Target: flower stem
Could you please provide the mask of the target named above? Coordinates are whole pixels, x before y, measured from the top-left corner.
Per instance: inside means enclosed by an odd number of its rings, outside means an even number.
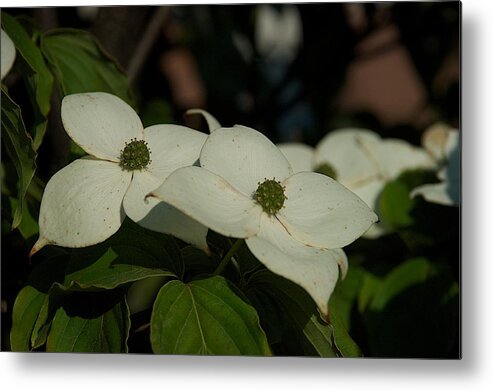
[[[217,275],[221,274],[229,262],[231,258],[235,255],[238,250],[242,245],[244,243],[244,239],[238,239],[229,250],[226,255],[225,255],[216,269],[213,274],[213,275]]]

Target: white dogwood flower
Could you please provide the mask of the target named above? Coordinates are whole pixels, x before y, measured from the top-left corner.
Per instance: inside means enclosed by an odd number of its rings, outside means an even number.
[[[435,160],[437,165],[440,169],[437,174],[441,182],[436,184],[421,185],[414,189],[411,193],[412,198],[420,194],[427,201],[443,205],[458,205],[460,201],[460,143],[459,130],[450,128],[444,124],[436,124],[425,131],[423,135],[422,142],[423,146]]]
[[[377,217],[360,198],[327,176],[311,172],[294,174],[290,164],[275,145],[262,134],[250,128],[237,125],[231,128],[216,129],[207,139],[200,154],[200,167],[187,167],[179,169],[170,175],[159,188],[153,191],[150,195],[170,204],[189,216],[221,234],[226,236],[246,239],[246,244],[255,256],[270,270],[300,285],[311,295],[323,314],[327,314],[327,303],[337,281],[340,267],[343,275],[347,267],[347,259],[341,248],[355,240],[376,221]]]
[[[114,95],[99,92],[68,95],[62,101],[61,115],[64,128],[72,139],[90,155],[76,160],[56,173],[47,184],[41,203],[39,221],[40,236],[32,250],[32,254],[48,243],[68,247],[84,247],[104,241],[118,230],[126,216],[146,228],[173,235],[208,252],[206,238],[207,228],[188,217],[170,205],[156,200],[145,200],[146,194],[160,185],[166,177],[178,168],[194,164],[206,139],[206,135],[183,126],[173,125],[156,125],[144,128],[136,112],[126,103]]]
[[[279,147],[289,161],[293,161],[295,166],[305,169],[310,166],[313,171],[320,172],[330,176],[355,193],[373,209],[377,210],[379,196],[383,188],[388,181],[396,178],[399,174],[408,169],[429,168],[434,167],[434,162],[422,148],[416,147],[400,139],[387,138],[383,139],[377,134],[368,130],[348,128],[334,131],[325,136],[310,154],[310,148],[297,144],[283,144]],[[363,236],[369,238],[375,238],[386,232],[384,228],[377,224],[371,227]]]
[[[3,79],[8,73],[12,67],[15,61],[16,53],[15,47],[11,39],[3,29],[1,31],[1,72],[1,79]]]

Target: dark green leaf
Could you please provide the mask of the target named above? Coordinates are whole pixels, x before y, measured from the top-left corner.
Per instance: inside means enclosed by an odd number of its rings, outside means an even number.
[[[130,92],[128,81],[126,76],[119,67],[114,59],[104,52],[93,35],[85,31],[72,29],[58,29],[44,34],[41,38],[41,49],[47,60],[60,86],[63,95],[93,91],[107,92],[118,96],[133,106],[134,100]]]
[[[46,294],[40,292],[31,286],[26,286],[18,294],[15,301],[13,311],[13,323],[10,335],[11,351],[29,351],[31,348],[30,342],[32,333],[36,320],[46,298]]]
[[[341,357],[361,357],[362,355],[361,350],[348,333],[347,328],[340,317],[338,311],[333,308],[329,306],[330,324],[332,328],[333,332],[332,336],[333,338],[333,345],[338,352]]]
[[[397,180],[387,183],[380,195],[379,202],[379,214],[382,224],[393,229],[408,227],[413,223],[413,219],[411,215],[411,211],[413,206],[413,201],[409,194],[409,189],[407,185]]]
[[[1,97],[1,130],[2,140],[6,150],[15,167],[18,176],[17,193],[18,204],[15,210],[12,227],[15,228],[21,223],[25,201],[25,196],[36,169],[36,153],[33,148],[32,139],[26,131],[19,106],[11,100],[7,93],[2,88]]]
[[[160,354],[203,354],[226,355],[269,355],[270,351],[265,334],[259,325],[259,320],[254,308],[241,299],[224,278],[216,276],[206,279],[193,281],[187,284],[175,280],[168,283],[161,289],[155,302],[151,319],[151,343],[154,352]]]
[[[181,276],[183,268],[180,253],[173,240],[170,236],[158,234],[143,229],[127,220],[116,234],[102,244],[86,248],[73,250],[69,266],[66,271],[65,286],[75,283],[84,288],[93,287],[107,289],[111,289],[126,283],[150,277],[163,276]]]
[[[286,320],[286,326],[288,329],[285,334],[283,340],[283,344],[287,350],[280,353],[291,355],[305,355],[327,357],[335,357],[337,352],[332,345],[332,330],[330,326],[322,320],[317,309],[316,305],[304,289],[289,281],[266,270],[262,270],[253,274],[249,281],[249,285],[271,296],[280,306],[283,310]]]
[[[2,24],[4,29],[13,41],[17,51],[20,55],[20,61],[18,58],[18,65],[20,66],[22,75],[25,80],[34,108],[35,120],[34,129],[32,133],[33,141],[33,146],[36,151],[39,147],[45,134],[47,123],[47,116],[50,110],[50,101],[52,93],[53,83],[53,77],[46,64],[40,50],[36,45],[18,20],[5,13],[2,13]]]
[[[31,341],[32,348],[37,348],[44,344],[46,341],[53,318],[58,310],[63,304],[65,299],[68,295],[69,290],[62,285],[55,282],[48,292],[41,308],[40,308],[38,316],[32,332]]]
[[[122,292],[116,291],[92,292],[73,292],[64,302],[63,306],[59,308],[52,322],[46,345],[47,351],[52,352],[101,352],[122,353],[128,351],[127,342],[130,325],[130,318],[129,311]]]
[[[30,340],[42,308],[48,297],[48,292],[53,283],[63,281],[64,270],[69,258],[63,253],[59,252],[55,252],[33,270],[25,287],[19,293],[15,301],[13,309],[13,323],[10,338],[11,346],[13,351],[27,351],[31,349]]]
[[[458,286],[450,274],[447,267],[440,265],[436,265],[424,258],[416,258],[405,262],[390,272],[380,285],[370,305],[366,315],[370,349],[370,355],[381,357],[446,358],[457,357],[458,353],[453,348],[458,345],[459,309]]]

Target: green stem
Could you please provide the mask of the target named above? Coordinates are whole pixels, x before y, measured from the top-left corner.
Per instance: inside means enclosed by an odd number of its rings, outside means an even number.
[[[229,262],[232,257],[233,257],[244,242],[244,239],[238,239],[223,258],[218,266],[214,272],[213,275],[217,275],[221,274]]]

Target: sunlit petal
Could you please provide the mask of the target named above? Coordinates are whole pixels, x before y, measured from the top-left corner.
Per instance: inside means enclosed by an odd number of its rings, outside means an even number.
[[[149,149],[151,153],[151,163],[145,168],[162,181],[175,170],[182,167],[193,165],[199,158],[199,154],[206,139],[207,135],[198,131],[182,126],[176,125],[156,125],[148,127],[144,131],[144,138],[148,144]]]
[[[211,133],[217,129],[221,127],[221,125],[215,117],[205,110],[201,109],[188,109],[185,114],[188,115],[195,114],[199,114],[203,116],[207,123],[210,134]]]
[[[278,212],[277,216],[292,236],[299,241],[312,246],[328,248],[340,248],[349,244],[362,235],[378,218],[374,212],[357,196],[346,188],[327,176],[315,173],[302,172],[294,175],[283,182],[287,198],[282,209]]]
[[[278,144],[277,146],[289,162],[292,168],[294,173],[306,171],[314,171],[313,162],[315,150],[311,147],[307,145],[299,143],[284,143],[282,144]]]
[[[274,217],[268,217],[265,213],[261,220],[261,228],[257,235],[246,240],[247,245],[254,255],[271,271],[290,280],[304,288],[311,296],[323,314],[327,315],[329,298],[335,287],[339,276],[339,267],[343,275],[347,269],[347,259],[345,253],[339,249],[332,250],[320,249],[302,244],[294,239]]]
[[[3,79],[8,73],[12,67],[15,61],[16,53],[15,47],[12,41],[8,35],[1,29],[1,79]]]
[[[151,174],[145,171],[140,172],[136,171],[123,201],[124,210],[128,217],[145,228],[155,231],[172,235],[209,253],[209,250],[206,239],[207,233],[207,228],[189,217],[170,205],[151,197],[145,198],[148,193],[158,187],[163,182]]]
[[[122,206],[122,201],[131,180],[132,174],[127,171],[122,171],[116,163],[91,159],[80,159],[73,162],[55,174],[48,183],[45,189],[41,203],[39,220],[40,232],[40,243],[48,243],[68,247],[84,247],[104,241],[118,230],[125,216]]]
[[[168,177],[160,187],[153,191],[151,195],[177,208],[187,215],[222,235],[240,238],[246,238],[256,234],[259,228],[260,216],[262,212],[261,207],[252,200],[234,188],[222,178],[202,168],[192,166],[176,170]]]
[[[143,126],[135,111],[126,103],[116,96],[101,92],[94,93],[84,93],[65,96],[62,102],[61,113],[62,121],[65,129],[71,138],[88,153],[98,158],[117,162],[126,142],[130,142],[132,138],[143,139]]]
[[[209,137],[205,143],[200,156],[200,163],[202,167],[224,178],[227,182],[250,198],[258,187],[259,182],[261,183],[266,179],[276,178],[280,182],[292,174],[292,170],[287,160],[275,145],[263,134],[253,129],[238,125],[231,128],[221,128],[214,131]]]

